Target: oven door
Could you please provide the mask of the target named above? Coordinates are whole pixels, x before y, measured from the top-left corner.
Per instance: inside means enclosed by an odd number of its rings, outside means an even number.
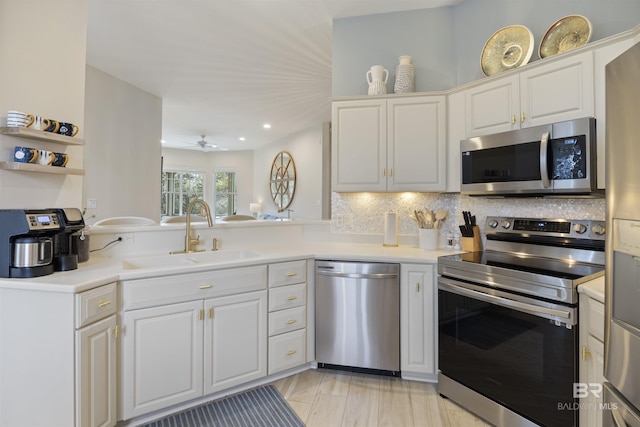
[[[440,276],[438,280],[439,306],[439,366],[441,374],[529,420],[541,425],[564,427],[577,425],[578,400],[573,397],[573,388],[577,378],[577,308],[550,303]]]

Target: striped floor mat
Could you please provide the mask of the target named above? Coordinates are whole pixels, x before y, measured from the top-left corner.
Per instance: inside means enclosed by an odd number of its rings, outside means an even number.
[[[146,424],[142,427],[304,427],[304,423],[300,420],[274,386],[267,385],[195,407]]]

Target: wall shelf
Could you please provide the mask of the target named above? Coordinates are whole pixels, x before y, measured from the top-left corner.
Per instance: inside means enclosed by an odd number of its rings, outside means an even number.
[[[48,132],[21,127],[0,127],[0,134],[37,140],[66,145],[85,146],[85,140],[80,138],[66,136]]]
[[[52,166],[43,165],[27,163],[13,162],[0,162],[0,169],[7,170],[19,171],[36,172],[54,174],[77,175],[84,175],[85,171],[81,169]]]

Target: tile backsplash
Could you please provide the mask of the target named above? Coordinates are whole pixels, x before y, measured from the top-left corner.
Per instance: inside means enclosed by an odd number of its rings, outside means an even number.
[[[441,228],[441,239],[448,233],[459,234],[458,225],[463,224],[462,211],[467,210],[476,216],[478,225],[483,229],[486,216],[506,216],[519,217],[605,220],[605,199],[571,198],[485,198],[454,194],[426,193],[334,193],[332,195],[332,232],[337,233],[370,234],[383,234],[385,212],[392,210],[398,213],[398,235],[418,235],[418,225],[410,217],[416,209],[425,209],[434,210],[446,209],[449,213]]]

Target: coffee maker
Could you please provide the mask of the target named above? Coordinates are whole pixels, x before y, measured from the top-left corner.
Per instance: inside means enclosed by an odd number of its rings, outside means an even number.
[[[59,219],[58,211],[54,209],[32,210],[19,210],[0,210],[0,277],[11,278],[29,278],[47,275],[54,273],[53,256],[53,241],[55,236],[62,231],[63,227]]]
[[[77,269],[78,265],[78,257],[77,248],[74,248],[73,241],[74,234],[82,230],[85,226],[82,214],[80,210],[76,208],[64,208],[62,209],[56,209],[62,229],[59,233],[54,236],[54,253],[53,262],[55,271],[65,271]]]

